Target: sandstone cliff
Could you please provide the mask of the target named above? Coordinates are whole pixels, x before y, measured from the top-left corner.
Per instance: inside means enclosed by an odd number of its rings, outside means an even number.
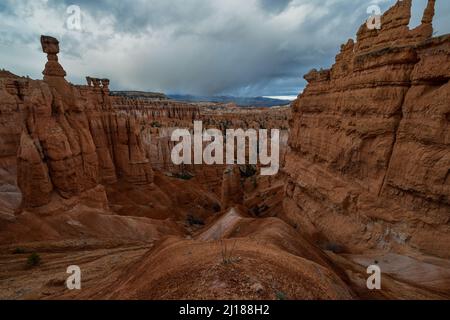
[[[49,55],[44,74],[44,82],[25,79],[14,80],[4,79],[2,87],[7,104],[2,103],[2,112],[11,114],[1,118],[9,121],[15,116],[14,122],[9,122],[2,126],[8,139],[1,156],[11,156],[18,149],[17,158],[18,184],[22,192],[23,199],[22,203],[23,207],[39,207],[49,203],[54,195],[63,199],[71,199],[97,187],[102,183],[115,182],[118,176],[123,177],[133,183],[142,184],[152,183],[152,169],[143,151],[139,128],[133,117],[123,116],[112,111],[108,88],[109,80],[88,78],[88,86],[73,86],[64,79],[65,73],[57,59],[59,48],[57,40],[50,37],[41,37],[42,49]]]
[[[359,30],[356,42],[349,40],[341,49],[332,68],[328,70],[312,71],[304,77],[310,84],[293,104],[293,116],[289,146],[292,150],[287,154],[285,172],[288,176],[285,203],[286,219],[327,247],[340,247],[350,252],[358,252],[369,248],[402,250],[408,248],[446,258],[450,257],[450,82],[450,35],[432,38],[432,20],[434,12],[434,1],[429,0],[421,25],[412,31],[408,27],[411,13],[411,0],[400,1],[383,15],[381,30],[369,30],[364,23]]]

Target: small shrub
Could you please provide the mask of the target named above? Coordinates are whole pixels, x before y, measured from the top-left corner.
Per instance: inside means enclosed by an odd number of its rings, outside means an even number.
[[[37,266],[41,263],[41,259],[40,255],[36,253],[33,253],[28,257],[27,262],[27,266],[29,267],[33,267]]]
[[[223,130],[221,131],[225,131],[230,128],[232,123],[230,122],[232,121],[226,120],[222,121],[221,121],[219,125],[221,126],[219,127]]]
[[[192,179],[193,177],[194,176],[187,172],[181,172],[183,173],[179,173],[175,175],[176,178],[184,180],[188,180],[187,181]]]
[[[187,223],[191,226],[199,225],[201,226],[205,225],[205,222],[203,220],[192,215],[188,215],[187,218]]]
[[[232,246],[233,247],[229,248],[227,243],[223,238],[220,240],[221,250],[222,262],[224,265],[228,265],[232,264],[237,261],[239,260],[235,258],[234,259],[233,253],[235,249],[237,241],[234,241]]]
[[[156,128],[161,128],[161,124],[157,121],[153,121],[151,124],[151,127]]]
[[[221,207],[220,204],[216,203],[214,203],[212,208],[215,213],[217,213],[221,211]]]
[[[279,300],[287,300],[287,296],[284,292],[278,291],[276,293],[276,299]]]
[[[26,253],[26,250],[23,248],[18,247],[16,248],[11,252],[14,254],[22,254]]]
[[[344,251],[345,251],[343,246],[339,244],[332,242],[325,244],[325,250],[330,251],[336,254],[344,253]]]
[[[258,216],[260,212],[259,209],[259,207],[255,207],[251,209],[251,211],[254,216]]]
[[[255,165],[251,165],[247,164],[247,165],[239,167],[240,171],[240,174],[242,178],[249,178],[255,176],[257,172],[257,169]]]
[[[264,206],[258,207],[260,206],[252,208],[251,212],[256,216],[260,216],[270,208],[266,205],[262,205]]]

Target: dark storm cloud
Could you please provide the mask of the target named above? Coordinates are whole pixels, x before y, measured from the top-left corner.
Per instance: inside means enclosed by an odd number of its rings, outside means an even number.
[[[49,2],[55,6],[60,6],[63,2],[66,7],[70,5],[75,4],[94,17],[100,19],[106,15],[111,15],[115,18],[114,30],[118,32],[139,34],[146,33],[150,30],[163,28],[169,26],[171,26],[182,29],[188,27],[193,23],[197,23],[211,14],[211,1],[199,0],[180,1],[149,0],[132,0],[126,1],[120,0],[99,0],[95,1],[89,0],[74,1],[62,0],[52,0]]]
[[[270,12],[279,12],[285,9],[292,0],[260,0],[260,4],[261,4],[263,8]]]
[[[149,0],[99,0],[95,1],[79,0],[5,0],[0,3],[0,59],[2,66],[18,73],[39,77],[46,57],[39,51],[39,34],[46,33],[58,37],[61,41],[61,61],[68,73],[71,81],[80,82],[86,74],[112,78],[112,88],[147,90],[157,90],[174,93],[258,95],[295,95],[306,84],[301,76],[313,68],[328,67],[332,64],[341,44],[354,37],[357,30],[367,17],[366,10],[371,3],[378,3],[383,11],[393,4],[395,0],[290,0],[191,0],[187,1]],[[450,31],[450,1],[437,1],[436,29],[442,34]],[[67,17],[66,8],[73,4],[80,6],[82,13],[82,31],[69,31],[65,26]],[[423,8],[419,5],[426,0],[415,0],[414,16],[420,17]]]

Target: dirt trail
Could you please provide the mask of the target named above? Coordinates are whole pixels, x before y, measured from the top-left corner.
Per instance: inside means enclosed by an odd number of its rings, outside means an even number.
[[[196,237],[197,240],[202,241],[219,240],[226,237],[230,232],[243,218],[241,214],[237,212],[235,208],[232,208],[221,217],[213,224],[209,227],[208,227],[203,231]]]

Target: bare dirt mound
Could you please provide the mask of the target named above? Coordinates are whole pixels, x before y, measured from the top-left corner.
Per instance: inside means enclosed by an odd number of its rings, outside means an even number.
[[[27,212],[20,215],[13,221],[5,223],[1,231],[1,235],[0,239],[3,244],[11,244],[18,246],[22,243],[37,241],[59,241],[67,239],[101,239],[130,240],[148,242],[153,241],[169,234],[176,235],[183,233],[179,227],[173,222],[169,221],[150,219],[135,217],[124,217],[106,213],[87,207],[77,206],[72,211],[59,214],[60,215],[43,218],[36,214]]]
[[[256,239],[259,243],[271,245],[276,247],[291,254],[302,257],[315,262],[326,267],[332,268],[332,265],[328,263],[329,259],[321,250],[301,235],[300,231],[278,218],[253,218],[244,206],[232,208],[219,217],[212,220],[209,225],[199,232],[195,237],[196,240],[207,241],[216,241],[224,239],[243,238]]]
[[[158,245],[144,256],[142,260],[128,267],[116,285],[93,291],[83,293],[83,298],[118,299],[351,299],[352,295],[343,282],[334,273],[315,263],[279,250],[278,248],[250,239],[241,239],[206,242],[199,242],[170,238]]]
[[[195,235],[193,240],[170,237],[159,242],[137,262],[130,264],[118,274],[113,275],[118,280],[113,283],[109,282],[92,290],[84,290],[81,295],[63,297],[106,299],[350,299],[355,297],[343,281],[344,275],[332,267],[327,256],[301,236],[299,232],[278,218],[266,218],[262,219],[252,218],[241,206],[227,210],[220,216],[212,219],[206,227]]]

